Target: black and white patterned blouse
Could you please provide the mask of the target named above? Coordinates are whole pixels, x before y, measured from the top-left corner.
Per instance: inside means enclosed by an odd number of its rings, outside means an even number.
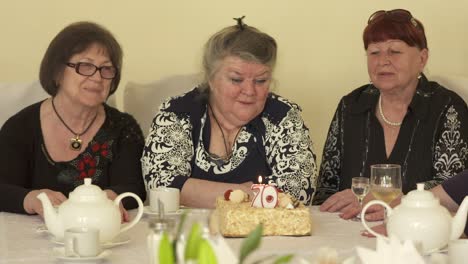
[[[402,174],[403,194],[415,188],[417,182],[424,182],[426,188],[430,188],[453,176],[468,167],[468,113],[466,103],[455,93],[441,86],[435,82],[429,82],[426,77],[422,76],[402,124],[392,152],[387,159],[386,153],[383,129],[375,115],[376,105],[380,94],[378,89],[371,85],[365,85],[355,90],[341,100],[331,123],[323,152],[321,167],[317,183],[317,190],[313,203],[320,204],[333,194],[344,189],[350,188],[352,177],[362,176],[369,177],[370,173],[370,165],[381,163],[401,164],[402,168]]]
[[[208,153],[211,127],[210,120],[207,116],[207,95],[196,88],[191,91],[179,97],[172,98],[163,103],[151,126],[150,133],[147,138],[142,158],[142,168],[146,187],[169,186],[181,189],[188,177],[228,183],[243,183],[249,181],[257,182],[257,176],[262,175],[264,182],[277,185],[277,187],[299,199],[305,204],[309,204],[315,189],[316,165],[308,130],[300,115],[300,108],[296,105],[279,96],[272,94],[268,96],[265,106],[264,111],[241,129],[233,147],[233,152],[229,160],[223,164],[213,160]]]

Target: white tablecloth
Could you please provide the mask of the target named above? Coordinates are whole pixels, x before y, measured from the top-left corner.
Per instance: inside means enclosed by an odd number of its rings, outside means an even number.
[[[337,214],[319,212],[318,207],[312,207],[311,212],[314,225],[313,235],[302,237],[263,237],[260,248],[249,258],[249,262],[266,256],[293,253],[297,256],[302,256],[307,259],[312,259],[320,247],[331,247],[337,249],[341,259],[354,254],[354,248],[358,245],[375,249],[375,239],[360,236],[360,232],[363,228],[359,222],[342,220]],[[50,236],[46,233],[37,233],[36,228],[44,223],[39,216],[29,216],[1,212],[0,217],[0,263],[62,263],[53,255],[52,248],[58,246],[50,241]],[[141,221],[132,229],[126,233],[132,240],[127,244],[109,249],[113,252],[101,263],[148,263],[148,257],[146,247],[146,237],[148,233],[148,218],[143,217]],[[227,242],[237,256],[243,239],[237,238],[227,238]]]

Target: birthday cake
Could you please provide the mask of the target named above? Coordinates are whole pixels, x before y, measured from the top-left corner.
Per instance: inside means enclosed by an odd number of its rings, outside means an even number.
[[[273,208],[266,208],[262,206],[255,207],[255,202],[249,199],[248,195],[240,190],[236,190],[224,195],[226,197],[218,197],[216,201],[216,209],[214,213],[218,227],[219,232],[226,237],[245,237],[260,224],[263,224],[263,236],[301,236],[310,235],[312,231],[312,223],[309,208],[305,207],[302,203],[294,199],[289,194],[279,193],[276,195]]]

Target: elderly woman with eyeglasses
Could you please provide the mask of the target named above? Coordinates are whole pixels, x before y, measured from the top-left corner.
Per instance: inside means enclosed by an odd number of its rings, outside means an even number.
[[[273,71],[276,60],[277,46],[274,38],[238,20],[238,25],[227,27],[213,35],[206,43],[203,58],[205,80],[200,86],[179,97],[171,98],[162,105],[152,124],[142,158],[143,174],[148,189],[161,186],[174,187],[181,190],[181,204],[192,207],[211,208],[215,206],[216,197],[221,196],[228,190],[241,189],[250,194],[252,182],[257,182],[259,176],[263,177],[263,183],[272,184],[305,204],[310,204],[314,189],[315,175],[315,156],[311,149],[311,143],[308,131],[300,115],[300,108],[295,104],[270,92]]]
[[[40,81],[43,88],[51,97],[27,107],[10,118],[3,126],[0,131],[0,211],[33,214],[42,214],[42,205],[36,197],[40,192],[45,192],[54,205],[59,205],[66,199],[69,192],[79,185],[83,184],[84,178],[92,178],[92,183],[104,189],[108,197],[113,199],[122,192],[133,192],[144,200],[146,195],[141,174],[140,158],[144,143],[142,131],[133,117],[105,104],[108,97],[116,91],[120,80],[122,64],[122,51],[120,45],[109,31],[101,26],[90,22],[78,22],[65,27],[51,42],[43,58],[40,69]],[[123,206],[128,209],[138,206],[134,200],[123,200]],[[123,220],[128,221],[128,213],[121,207]]]
[[[435,82],[430,82],[422,72],[428,60],[429,52],[423,25],[406,10],[396,10],[375,12],[369,19],[363,34],[364,46],[367,56],[368,72],[371,82],[355,90],[343,97],[338,106],[330,126],[323,153],[323,158],[317,183],[317,191],[314,198],[314,204],[321,204],[320,210],[333,212],[337,211],[348,212],[341,217],[347,218],[352,217],[360,211],[356,198],[350,189],[352,178],[360,176],[369,177],[370,166],[374,164],[401,164],[402,189],[404,194],[416,187],[416,183],[424,182],[427,189],[431,188],[462,171],[468,167],[468,113],[466,103],[455,93]],[[369,194],[367,199],[374,198]]]

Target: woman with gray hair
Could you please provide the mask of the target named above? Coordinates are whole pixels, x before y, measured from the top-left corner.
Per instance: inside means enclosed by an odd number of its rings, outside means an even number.
[[[224,28],[212,36],[206,43],[203,58],[204,82],[186,94],[170,99],[163,103],[151,126],[142,157],[143,175],[146,185],[149,189],[161,186],[174,187],[181,190],[181,204],[188,206],[209,208],[214,207],[216,197],[221,196],[227,189],[241,189],[251,194],[250,186],[262,175],[264,183],[275,185],[280,189],[306,204],[310,203],[313,192],[316,172],[315,156],[311,149],[311,143],[308,130],[301,117],[299,106],[269,91],[277,52],[277,44],[273,38],[253,27],[244,24],[240,18],[237,25]]]

